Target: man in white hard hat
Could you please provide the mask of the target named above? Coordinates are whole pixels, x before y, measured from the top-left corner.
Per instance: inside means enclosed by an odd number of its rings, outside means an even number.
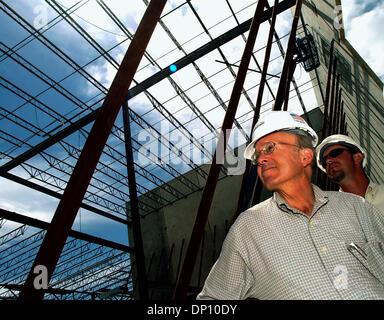
[[[253,133],[253,140],[245,150],[245,157],[257,164],[257,172],[265,187],[274,192],[272,197],[256,205],[242,213],[231,227],[223,244],[221,254],[209,273],[198,299],[218,299],[222,300],[243,299],[384,299],[384,216],[371,204],[353,194],[338,192],[324,191],[310,183],[314,162],[314,148],[317,143],[317,136],[313,129],[298,115],[285,111],[273,111],[256,123]]]
[[[358,143],[348,136],[340,134],[336,134],[325,138],[316,149],[317,164],[320,169],[325,172],[331,180],[340,186],[340,191],[352,193],[361,196],[374,205],[384,214],[384,186],[375,183],[369,180],[364,170],[366,163],[366,151]]]

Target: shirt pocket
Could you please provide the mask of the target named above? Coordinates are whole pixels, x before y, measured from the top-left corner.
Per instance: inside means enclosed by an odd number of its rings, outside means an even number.
[[[347,246],[348,251],[383,285],[384,285],[384,259],[383,244],[379,242],[369,241],[367,242],[350,242]]]

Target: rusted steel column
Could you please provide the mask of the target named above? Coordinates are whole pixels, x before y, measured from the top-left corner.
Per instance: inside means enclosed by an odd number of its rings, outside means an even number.
[[[190,282],[204,231],[205,226],[209,213],[219,175],[222,165],[228,138],[226,135],[230,133],[235,117],[243,86],[259,28],[262,20],[266,0],[259,0],[255,12],[251,25],[247,40],[233,88],[223,122],[221,131],[219,135],[216,149],[212,161],[204,189],[202,195],[191,236],[188,244],[186,253],[175,289],[173,299],[182,300],[186,299]]]
[[[330,94],[331,82],[334,65],[333,66],[334,46],[335,41],[333,38],[330,45],[329,59],[328,64],[328,68],[326,88],[324,105],[323,118],[321,138],[320,142],[321,141],[326,138],[327,132],[327,128],[329,127],[328,122],[329,106]],[[327,178],[323,172],[317,167],[316,174],[316,184],[322,188],[325,189],[327,185]]]
[[[277,15],[277,6],[279,0],[275,0],[272,13],[272,19],[270,25],[270,29],[267,41],[263,65],[256,104],[255,103],[256,108],[253,119],[251,129],[251,135],[254,127],[259,119],[262,101],[264,89],[266,83],[266,79],[273,40],[275,24]],[[236,211],[233,217],[231,222],[233,223],[236,218],[243,210],[244,203],[245,199],[245,192],[250,175],[251,165],[251,161],[247,159],[246,162],[246,167],[242,179],[241,189],[239,195]]]
[[[340,74],[338,74],[336,78],[336,83],[334,95],[334,101],[332,118],[331,129],[331,133],[334,134],[336,133],[337,129],[336,123],[337,119],[337,113],[339,93]]]
[[[337,65],[338,61],[336,57],[335,56],[333,66],[334,64],[332,75],[331,94],[329,108],[329,116],[328,125],[327,136],[331,135],[332,133],[332,125],[334,113],[334,99],[335,93],[336,79]]]
[[[336,116],[335,125],[335,133],[340,133],[341,114],[341,105],[342,91],[342,87],[340,87],[337,100]]]
[[[127,173],[129,186],[130,204],[134,245],[134,250],[136,262],[136,270],[138,283],[139,295],[139,300],[148,300],[148,284],[146,272],[144,249],[142,235],[137,192],[136,180],[134,166],[134,157],[133,155],[130,123],[128,111],[128,103],[126,99],[122,105],[124,129],[124,134],[127,168]],[[128,213],[127,218],[128,220]]]
[[[20,300],[41,300],[45,293],[45,289],[35,289],[34,284],[35,273],[33,269],[37,266],[45,266],[47,273],[48,283],[51,278],[64,246],[91,179],[114,123],[145,50],[159,19],[167,0],[152,0],[149,5],[139,25],[104,101],[71,176],[49,227],[19,297]]]
[[[324,106],[323,119],[322,131],[321,140],[325,139],[326,138],[327,126],[328,122],[329,102],[330,86],[331,82],[331,78],[333,67],[333,60],[334,44],[335,40],[333,39],[332,39],[330,47],[328,69],[325,98]]]
[[[292,80],[294,72],[296,68],[296,60],[295,62],[292,58],[291,63],[288,69],[288,75],[286,83],[285,94],[284,99],[283,110],[286,111],[288,110],[288,103],[290,91],[290,84]]]
[[[346,115],[345,117],[344,106],[344,101],[342,101],[341,104],[341,117],[340,132],[341,134],[345,134],[346,130],[345,129],[345,119]]]
[[[297,27],[300,16],[302,4],[302,0],[297,0],[291,29],[287,47],[282,71],[274,105],[272,110],[277,111],[282,110],[284,99],[286,95],[287,83],[289,80],[289,70],[293,59],[296,41],[296,35]]]

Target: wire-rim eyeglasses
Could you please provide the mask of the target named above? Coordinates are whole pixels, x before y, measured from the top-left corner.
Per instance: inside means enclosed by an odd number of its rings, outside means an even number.
[[[286,143],[282,142],[276,142],[270,141],[265,143],[260,151],[256,151],[256,149],[255,147],[255,151],[252,157],[252,162],[254,165],[258,165],[258,161],[261,154],[262,153],[265,155],[269,155],[273,153],[275,151],[276,147],[276,145],[280,144],[281,145],[286,145],[293,146],[298,148],[302,148],[299,145],[295,144]],[[256,147],[256,143],[255,146]]]

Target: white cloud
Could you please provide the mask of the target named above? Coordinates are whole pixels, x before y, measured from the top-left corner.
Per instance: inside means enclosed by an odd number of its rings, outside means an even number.
[[[384,61],[381,57],[381,53],[384,52],[384,34],[382,30],[384,23],[384,3],[374,3],[370,0],[370,5],[361,3],[356,0],[352,1],[343,1],[343,14],[346,37],[377,75],[384,81]]]
[[[52,216],[57,205],[58,200],[13,182],[4,178],[0,178],[0,190],[2,190],[0,197],[0,207],[6,210],[10,211],[47,222],[50,222]]]

